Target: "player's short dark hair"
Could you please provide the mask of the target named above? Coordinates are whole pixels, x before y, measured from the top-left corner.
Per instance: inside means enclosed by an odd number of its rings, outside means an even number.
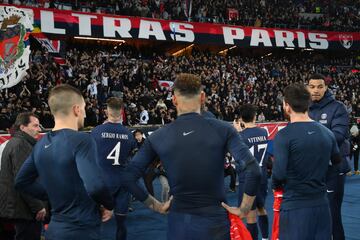
[[[143,131],[139,129],[137,129],[133,131],[133,136],[136,137],[134,136],[138,133],[143,134]]]
[[[189,97],[200,94],[201,92],[201,80],[199,76],[192,74],[184,73],[182,73],[178,75],[177,76],[173,86],[173,90],[181,95]]]
[[[305,113],[309,108],[311,101],[311,97],[309,92],[303,84],[291,84],[284,89],[284,101],[290,105],[290,106],[295,112],[300,113]]]
[[[14,124],[13,127],[15,131],[19,131],[21,125],[26,126],[31,122],[30,118],[33,117],[37,118],[38,120],[38,116],[35,114],[31,112],[25,112],[18,114]]]
[[[325,83],[326,85],[325,76],[324,75],[317,73],[313,74],[312,74],[309,79],[308,82],[313,79],[314,80],[323,80]]]
[[[241,106],[239,110],[240,114],[239,114],[242,120],[247,123],[252,122],[253,120],[256,116],[257,110],[256,106],[255,106],[251,104],[245,104]]]
[[[111,97],[107,99],[107,107],[111,109],[116,111],[120,111],[123,107],[123,100],[120,98],[115,97]]]
[[[80,91],[77,89],[67,84],[62,84],[53,88],[50,92],[48,100],[49,106],[52,113],[53,114],[58,114],[67,115],[73,105],[79,103],[84,100],[82,95]]]

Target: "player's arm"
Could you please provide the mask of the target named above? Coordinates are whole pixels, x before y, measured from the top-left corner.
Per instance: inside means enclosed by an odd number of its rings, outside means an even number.
[[[153,149],[151,143],[149,139],[147,139],[131,161],[127,167],[122,175],[122,183],[135,198],[143,202],[146,206],[155,211],[162,213],[166,212],[170,205],[170,201],[164,204],[162,204],[141,187],[138,185],[137,180],[144,175],[147,168],[153,161],[157,155]]]
[[[130,139],[131,143],[130,141],[131,146],[130,157],[133,158],[139,150],[138,145],[137,147],[137,143],[135,139],[132,135],[133,134],[128,134],[130,135]]]
[[[330,128],[333,133],[334,133],[338,146],[340,147],[347,137],[348,136],[349,122],[349,116],[347,111],[344,105],[341,104],[337,109],[331,122],[331,126]]]
[[[276,190],[277,189],[282,188],[286,180],[286,174],[288,162],[289,146],[287,139],[280,133],[278,133],[274,140],[274,157],[275,159],[273,163],[272,174],[272,188]]]
[[[85,188],[91,198],[100,205],[103,205],[106,209],[111,210],[113,209],[114,205],[113,199],[104,182],[100,174],[100,170],[96,162],[97,153],[97,149],[95,141],[89,136],[83,139],[77,147],[75,154],[75,159],[76,165],[81,179],[82,179]]]
[[[341,153],[340,153],[338,145],[336,140],[334,134],[331,133],[332,148],[331,157],[331,161],[332,165],[335,165],[341,163],[342,159]]]
[[[27,194],[35,198],[43,200],[47,200],[48,198],[47,194],[45,190],[41,185],[40,183],[36,181],[38,177],[38,172],[35,165],[34,158],[34,150],[32,153],[25,161],[18,172],[15,179],[15,189],[25,194]],[[45,207],[41,204],[41,208],[39,202],[35,205],[38,205],[38,207],[34,207],[39,210],[43,208]],[[28,203],[29,199],[25,195],[25,200],[26,198]],[[30,205],[31,203],[31,198],[30,200]]]
[[[244,173],[245,171],[245,179],[244,192],[243,199],[239,208],[232,208],[223,203],[223,205],[228,211],[241,217],[245,216],[250,211],[254,201],[258,188],[260,184],[261,177],[261,173],[260,168],[256,160],[249,150],[247,146],[241,137],[234,128],[231,128],[228,136],[227,147],[229,151],[239,166],[240,161],[245,163]]]

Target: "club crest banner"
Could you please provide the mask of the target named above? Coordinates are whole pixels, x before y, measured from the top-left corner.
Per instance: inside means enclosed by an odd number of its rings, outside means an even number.
[[[20,82],[22,78],[26,75],[26,71],[29,67],[29,58],[30,52],[29,35],[33,28],[31,19],[30,21],[29,11],[10,6],[0,6],[0,89],[9,88]]]

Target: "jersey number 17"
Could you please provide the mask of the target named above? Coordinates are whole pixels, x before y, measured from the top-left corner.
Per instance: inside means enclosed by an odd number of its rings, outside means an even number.
[[[263,163],[267,147],[267,144],[260,144],[258,145],[254,145],[249,149],[253,156],[258,160],[259,160],[258,157],[260,154],[261,158],[259,164],[260,168],[263,164]],[[255,150],[256,147],[256,153],[254,152]]]

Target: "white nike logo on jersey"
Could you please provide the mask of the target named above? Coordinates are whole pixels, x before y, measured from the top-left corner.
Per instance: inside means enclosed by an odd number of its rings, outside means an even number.
[[[183,136],[186,136],[194,132],[195,131],[192,131],[188,132],[183,132]]]
[[[308,131],[308,134],[311,135],[315,133],[315,131]]]
[[[46,148],[44,149],[46,149],[52,145],[50,144],[48,145],[43,146]]]
[[[333,190],[327,190],[327,193],[331,193],[335,191]]]

